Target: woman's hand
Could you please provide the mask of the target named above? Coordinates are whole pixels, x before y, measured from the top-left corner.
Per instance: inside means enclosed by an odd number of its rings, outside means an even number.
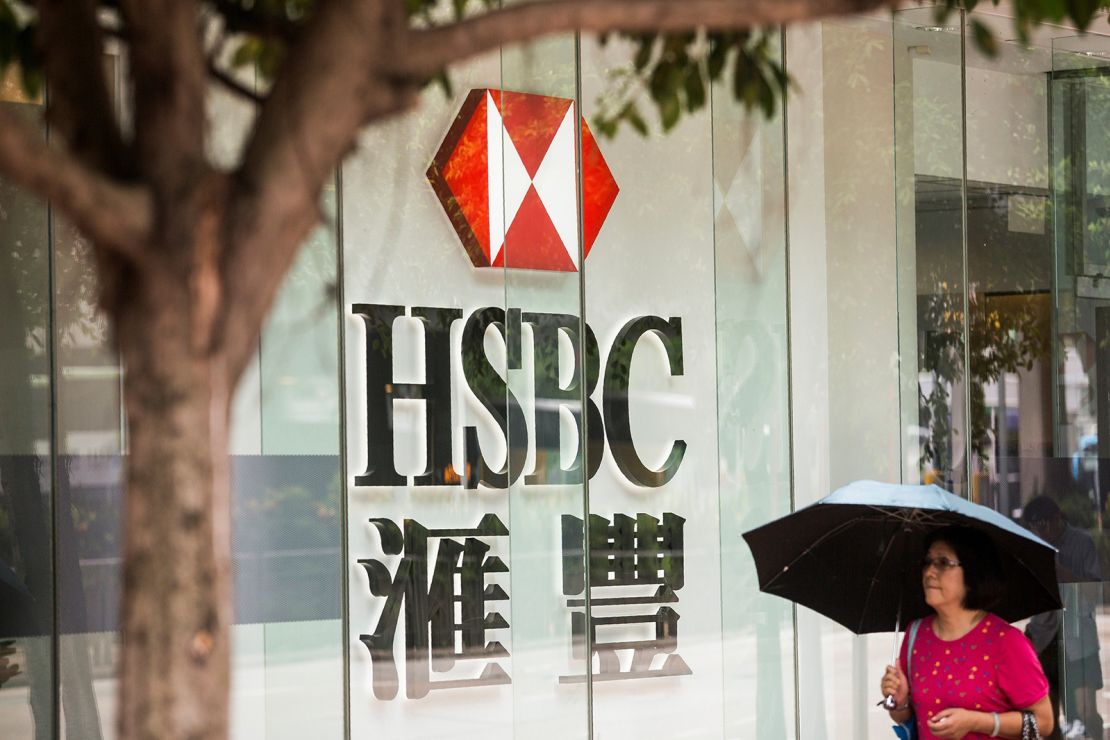
[[[970,732],[976,731],[980,720],[981,713],[958,708],[949,708],[939,712],[928,720],[928,727],[931,733],[941,738],[953,738],[958,740]]]
[[[899,666],[892,666],[888,665],[880,685],[883,696],[893,696],[896,707],[902,707],[907,703],[909,692],[909,686],[905,675]]]

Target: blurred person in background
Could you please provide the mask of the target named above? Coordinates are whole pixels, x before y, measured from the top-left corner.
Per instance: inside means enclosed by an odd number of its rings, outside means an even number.
[[[1068,721],[1051,737],[1104,739],[1103,720],[1097,709],[1097,693],[1103,686],[1097,629],[1094,614],[1095,606],[1100,600],[1102,574],[1097,550],[1090,534],[1069,524],[1055,500],[1043,495],[1032,499],[1024,508],[1021,517],[1028,528],[1058,549],[1057,563],[1058,579],[1061,584],[1077,584],[1060,588],[1065,611],[1044,613],[1031,618],[1025,632],[1035,647],[1049,681],[1054,716],[1059,717],[1061,674],[1059,668],[1061,640],[1063,644],[1065,704]]]

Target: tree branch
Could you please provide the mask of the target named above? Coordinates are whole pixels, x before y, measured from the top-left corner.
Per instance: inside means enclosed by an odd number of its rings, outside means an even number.
[[[428,78],[452,63],[485,51],[553,34],[577,30],[601,33],[609,31],[682,31],[703,27],[711,29],[746,28],[774,26],[829,16],[858,13],[882,6],[895,6],[898,0],[539,0],[515,4],[448,25],[410,32],[405,51],[397,57],[398,72],[418,78]]]
[[[225,29],[238,33],[247,33],[265,37],[280,39],[289,42],[293,40],[297,32],[297,24],[287,19],[269,14],[259,10],[248,9],[233,0],[209,0],[212,7],[223,19]]]
[[[50,95],[47,116],[57,132],[68,143],[71,153],[86,164],[113,177],[126,177],[130,160],[118,126],[104,68],[103,35],[98,22],[96,4],[91,0],[39,0],[36,4],[40,20],[37,41],[50,89]]]
[[[419,89],[413,81],[398,85],[386,72],[408,19],[400,0],[320,0],[315,12],[292,48],[257,118],[239,169],[235,174],[228,216],[228,252],[223,269],[225,280],[234,280],[235,290],[228,292],[222,341],[228,349],[233,373],[237,374],[248,361],[266,313],[300,245],[319,220],[319,205],[323,186],[331,180],[341,159],[353,148],[360,128],[368,121],[412,106]]]
[[[0,105],[0,171],[14,183],[54,204],[87,236],[98,246],[136,262],[142,261],[142,247],[150,235],[153,219],[152,203],[148,193],[138,188],[122,186],[107,180],[78,161],[73,155],[49,144],[35,125],[13,105]]]
[[[191,0],[120,0],[124,34],[129,46],[131,71],[134,82],[135,139],[137,166],[143,179],[151,186],[163,218],[181,218],[181,225],[167,224],[165,238],[173,243],[179,231],[182,238],[188,240],[195,213],[188,199],[207,171],[205,152],[208,69],[204,52],[197,4]]]

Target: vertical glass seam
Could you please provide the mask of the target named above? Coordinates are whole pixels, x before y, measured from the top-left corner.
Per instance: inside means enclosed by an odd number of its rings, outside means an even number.
[[[61,739],[60,654],[60,611],[58,561],[59,552],[57,503],[58,481],[58,417],[57,380],[57,338],[55,328],[56,305],[54,217],[52,203],[48,200],[46,204],[47,242],[47,283],[48,291],[46,321],[48,356],[48,377],[50,410],[49,423],[49,460],[50,480],[48,497],[50,508],[50,526],[52,630],[50,642],[51,648],[51,736],[57,740]],[[51,131],[50,122],[44,118],[44,135],[49,143]],[[45,111],[49,106],[49,86],[44,86],[43,99]]]
[[[586,270],[584,243],[584,183],[582,161],[582,121],[584,114],[582,102],[581,49],[581,35],[577,30],[574,34],[575,116],[574,126],[575,150],[576,203],[578,266],[579,320],[577,350],[582,358],[578,363],[581,418],[579,445],[583,463],[583,551],[585,580],[584,603],[586,618],[585,640],[586,670],[586,689],[587,739],[593,740],[594,730],[592,657],[593,653],[593,630],[590,581],[590,518],[588,440],[588,390],[585,366],[587,362],[583,348],[587,337],[585,280]]]
[[[117,378],[119,397],[119,452],[121,459],[126,455],[129,446],[125,396],[125,376],[122,351],[116,346],[115,351],[119,372]],[[117,116],[120,121],[124,120],[126,109],[123,92],[127,73],[124,67],[129,61],[122,47],[116,55],[113,83],[115,90],[115,107]]]
[[[963,316],[962,326],[963,338],[964,383],[965,439],[965,498],[972,501],[972,416],[971,397],[970,334],[969,330],[970,318],[969,314],[970,306],[969,296],[971,287],[969,283],[968,250],[967,160],[968,153],[967,144],[966,47],[966,10],[959,11],[960,23],[960,92],[961,114],[960,124],[961,138],[961,253]]]
[[[787,411],[786,422],[788,442],[787,460],[788,474],[789,506],[791,512],[796,508],[795,476],[794,463],[793,404],[793,357],[791,337],[792,319],[791,315],[790,226],[790,203],[789,190],[790,184],[788,110],[789,90],[783,92],[782,108],[783,167],[783,214],[785,291],[784,300],[786,327],[786,359]],[[793,638],[794,737],[801,739],[800,674],[800,662],[798,632],[798,606],[791,603],[791,615]],[[789,74],[787,40],[785,29],[780,29],[781,54],[783,70]]]
[[[1055,43],[1053,41],[1050,68],[1045,77],[1047,114],[1046,121],[1048,144],[1049,226],[1052,242],[1052,254],[1050,300],[1050,335],[1051,339],[1050,352],[1051,371],[1050,393],[1052,406],[1051,417],[1052,457],[1059,456],[1063,447],[1061,435],[1059,364],[1060,360],[1059,347],[1059,287],[1060,283],[1059,264],[1059,250],[1057,208],[1057,181],[1055,157],[1055,133],[1054,129],[1055,117],[1054,99],[1055,81]]]
[[[512,324],[508,321],[510,285],[510,251],[506,236],[510,224],[507,212],[503,209],[501,215],[501,235],[504,260],[501,269],[502,281],[503,335],[506,351],[504,370],[505,387],[503,399],[507,410],[512,384],[509,369],[509,348],[514,341]],[[506,114],[501,106],[504,102],[505,82],[505,67],[504,46],[499,46],[497,51],[498,57],[498,76],[495,102],[501,111],[501,125],[497,143],[502,164],[500,175],[501,203],[507,202],[505,159],[505,140],[508,136],[505,121]],[[514,593],[512,564],[513,542],[511,531],[515,527],[512,515],[514,481],[513,476],[512,450],[514,442],[509,424],[506,416],[505,436],[506,512],[510,530],[508,547],[510,568],[509,573],[510,597]],[[509,706],[510,724],[514,737],[516,733],[516,698],[517,684],[510,682],[510,688],[513,698]],[[514,629],[509,634],[511,666],[513,674],[517,673],[514,658],[517,654]],[[523,329],[521,324],[515,340],[522,342]],[[501,0],[497,4],[498,9],[503,9],[508,0]],[[511,612],[512,624],[516,623],[515,613]],[[520,440],[515,440],[516,444],[520,445]]]
[[[342,690],[342,738],[350,740],[350,703],[351,671],[348,640],[350,630],[349,535],[347,432],[346,354],[345,333],[344,329],[346,317],[344,284],[343,195],[342,162],[335,172],[336,196],[335,200],[336,292],[337,314],[336,329],[338,345],[339,423],[340,506],[341,594],[341,648],[343,681]]]
[[[264,324],[258,335],[256,350],[258,360],[257,364],[258,372],[258,412],[259,430],[258,439],[259,443],[258,452],[260,457],[265,454],[265,439],[264,398],[265,394],[264,379],[262,369],[263,347],[263,339],[265,332],[265,324]],[[252,67],[253,85],[256,92],[260,89],[260,77],[259,68],[257,64]],[[291,262],[288,268],[287,276],[293,271],[294,266]],[[274,301],[278,300],[275,295]]]
[[[899,180],[898,133],[899,110],[898,101],[898,53],[896,20],[894,12],[891,19],[891,63],[890,72],[892,128],[891,141],[893,183],[892,194],[894,221],[895,300],[896,368],[898,454],[897,469],[899,483],[906,484],[906,437],[903,416],[905,399],[904,386],[906,382],[903,376],[904,367],[903,356],[911,349],[903,346],[903,320],[901,286],[902,251],[900,243],[901,221],[898,193]]]
[[[725,550],[724,525],[720,468],[720,461],[723,455],[721,440],[721,427],[720,388],[721,376],[719,315],[717,310],[718,264],[718,241],[716,217],[717,195],[714,187],[716,171],[715,87],[712,80],[708,80],[708,107],[710,138],[710,156],[709,179],[710,190],[713,194],[710,205],[710,229],[713,247],[713,264],[714,322],[713,320],[715,371],[714,397],[716,420],[716,447],[718,462],[717,484],[718,546],[719,557],[723,558]],[[719,594],[722,598],[719,613],[719,625],[721,654],[724,655],[726,639],[726,611],[723,599],[725,591],[725,569],[722,561],[719,565]],[[720,709],[722,727],[727,732],[728,727],[726,702],[722,702]]]

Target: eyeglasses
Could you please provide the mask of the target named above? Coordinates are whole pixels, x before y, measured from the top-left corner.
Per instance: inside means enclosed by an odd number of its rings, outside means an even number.
[[[943,573],[953,568],[960,567],[961,564],[959,562],[946,557],[930,558],[926,557],[921,560],[921,567],[923,571],[928,569],[931,566],[936,568],[938,572]]]

